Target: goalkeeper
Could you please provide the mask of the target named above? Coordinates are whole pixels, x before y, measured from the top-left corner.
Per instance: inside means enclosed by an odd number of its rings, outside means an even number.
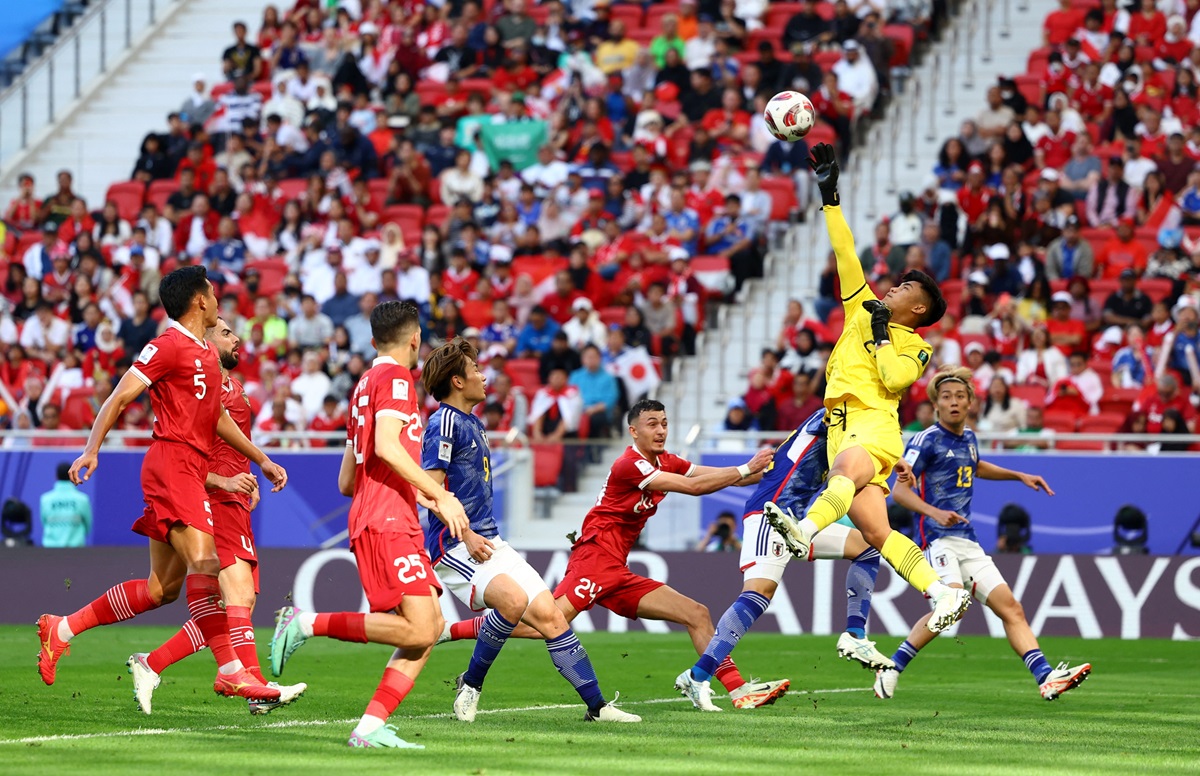
[[[836,257],[846,323],[827,365],[825,401],[830,470],[825,491],[812,502],[802,520],[772,503],[765,504],[764,515],[797,558],[808,559],[814,535],[847,514],[866,540],[906,581],[933,600],[934,609],[927,628],[936,634],[962,617],[970,602],[968,592],[945,585],[913,541],[890,528],[887,513],[888,478],[904,451],[898,415],[898,401],[925,370],[933,350],[914,330],[938,323],[947,305],[934,280],[923,272],[909,271],[881,302],[868,286],[855,250],[854,238],[842,214],[837,190],[838,168],[833,147],[823,143],[814,147],[812,165],[822,198],[827,227]]]

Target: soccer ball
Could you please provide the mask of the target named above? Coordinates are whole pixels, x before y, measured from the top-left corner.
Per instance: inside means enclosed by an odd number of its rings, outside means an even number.
[[[769,100],[764,111],[764,117],[769,130],[774,137],[785,142],[793,142],[806,136],[816,123],[816,112],[809,98],[801,93],[793,91],[785,91],[777,94]]]

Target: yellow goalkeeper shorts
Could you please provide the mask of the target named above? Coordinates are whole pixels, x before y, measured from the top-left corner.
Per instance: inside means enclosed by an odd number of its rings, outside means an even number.
[[[866,450],[876,464],[876,473],[869,483],[881,486],[885,494],[891,493],[887,482],[895,464],[903,456],[903,440],[898,418],[895,413],[867,407],[852,399],[837,402],[826,408],[826,422],[828,426],[827,456],[831,468],[838,454],[847,449],[857,446]]]

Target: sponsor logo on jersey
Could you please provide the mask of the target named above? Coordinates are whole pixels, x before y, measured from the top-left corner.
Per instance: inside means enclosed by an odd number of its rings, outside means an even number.
[[[448,441],[442,441],[439,443],[438,456],[439,460],[450,462],[452,458],[452,443]]]
[[[634,461],[636,468],[644,475],[648,476],[655,470],[653,465],[648,461],[643,459],[639,459]]]
[[[401,378],[397,378],[393,380],[393,400],[405,401],[408,400],[409,392],[409,382]]]

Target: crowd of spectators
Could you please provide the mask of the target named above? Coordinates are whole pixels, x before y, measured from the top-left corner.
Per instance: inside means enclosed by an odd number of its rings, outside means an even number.
[[[757,0],[681,0],[677,3],[482,1],[356,0],[330,4],[300,0],[288,11],[268,6],[256,32],[239,20],[219,57],[220,78],[195,74],[163,129],[143,138],[129,182],[113,182],[103,203],[85,203],[64,169],[53,192],[40,196],[33,176],[21,175],[19,195],[5,209],[0,304],[0,424],[17,429],[85,429],[139,351],[166,325],[156,292],[162,275],[181,265],[203,263],[218,289],[223,315],[242,339],[239,375],[255,408],[254,435],[263,445],[299,444],[280,434],[296,430],[339,431],[345,423],[345,398],[373,356],[368,314],[379,300],[411,299],[421,306],[429,346],[460,335],[478,342],[492,387],[482,414],[492,430],[519,429],[541,444],[611,433],[621,405],[653,389],[674,356],[693,352],[709,303],[733,300],[745,279],[760,276],[770,224],[785,221],[807,193],[806,145],[776,142],[762,121],[762,106],[777,90],[798,89],[812,95],[823,120],[810,139],[835,141],[848,152],[856,122],[886,98],[914,43],[932,33],[947,10],[941,0],[774,3]],[[147,430],[153,421],[147,403],[137,402],[121,418],[120,429]]]
[[[942,323],[925,334],[935,350],[924,377],[901,404],[902,420],[915,430],[934,422],[925,394],[926,379],[942,364],[965,364],[974,370],[978,397],[971,419],[977,430],[1032,435],[1054,432],[1185,434],[1195,430],[1200,391],[1200,147],[1196,84],[1200,69],[1200,2],[1146,0],[1124,9],[1111,0],[1096,6],[1064,0],[1045,20],[1045,47],[1031,53],[1029,73],[999,80],[986,94],[986,107],[945,143],[921,193],[901,193],[897,211],[877,224],[872,239],[859,251],[863,269],[881,295],[909,268],[925,269],[940,282],[951,307]],[[792,304],[779,339],[751,374],[748,392],[730,402],[726,428],[790,429],[820,391],[825,358],[844,321],[831,255],[811,319],[797,301]],[[1074,441],[1060,444],[1086,449],[1107,449],[1105,442]],[[1185,444],[1163,440],[1161,450],[1187,449]]]

